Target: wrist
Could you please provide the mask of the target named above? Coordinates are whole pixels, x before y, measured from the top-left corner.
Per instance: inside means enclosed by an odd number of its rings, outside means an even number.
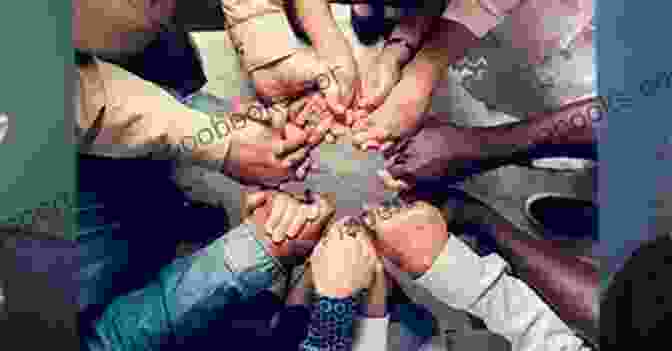
[[[403,68],[412,58],[417,50],[413,45],[404,39],[396,38],[386,40],[381,56],[381,60],[385,63],[395,65],[399,69]]]
[[[477,137],[481,153],[484,160],[510,160],[520,153],[527,153],[540,139],[531,138],[530,125],[526,123],[512,123],[512,124],[490,127],[480,127],[472,128]]]
[[[343,299],[350,298],[355,295],[355,291],[347,288],[326,288],[322,286],[315,282],[315,290],[318,296],[333,299]]]

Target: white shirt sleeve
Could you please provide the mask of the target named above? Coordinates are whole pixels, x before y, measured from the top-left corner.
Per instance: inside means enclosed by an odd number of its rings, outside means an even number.
[[[354,341],[352,351],[386,351],[387,349],[388,328],[389,324],[389,317],[383,318],[365,318],[358,320],[355,329]]]
[[[429,290],[435,297],[453,308],[464,310],[482,319],[490,331],[501,335],[511,342],[513,351],[588,351],[582,340],[551,310],[535,292],[522,281],[506,274],[507,263],[500,257],[496,255],[480,257],[458,238],[452,235],[443,251],[430,270],[417,280],[417,283]]]

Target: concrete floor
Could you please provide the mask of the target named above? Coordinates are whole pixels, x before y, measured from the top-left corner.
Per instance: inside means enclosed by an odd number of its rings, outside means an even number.
[[[454,70],[448,73],[433,98],[431,111],[448,113],[457,124],[476,125],[492,125],[516,120],[525,117],[525,113],[532,112],[559,105],[567,95],[582,95],[593,92],[592,51],[576,51],[571,59],[554,59],[534,68],[515,66],[520,60],[520,53],[506,47],[506,22],[495,32],[499,47],[494,49],[486,39],[481,47],[470,52],[470,60],[477,63],[482,56],[488,64],[480,80],[464,81],[464,71]],[[483,199],[510,220],[533,235],[538,235],[525,218],[522,210],[526,197],[538,192],[558,192],[589,199],[595,199],[594,170],[589,164],[581,164],[579,172],[559,172],[510,166],[474,177],[462,185],[465,190]],[[206,73],[210,80],[204,91],[225,100],[230,97],[251,94],[247,77],[238,70],[237,60],[226,35],[221,32],[194,32],[193,37],[202,54]],[[226,206],[232,213],[234,224],[240,207],[240,197],[235,192],[240,187],[221,175],[196,168],[178,170],[178,182],[185,186],[194,198]],[[431,309],[445,312],[436,316],[440,323],[440,331],[453,329],[458,331],[453,339],[458,341],[453,350],[490,350],[496,342],[486,340],[497,337],[479,330],[473,330],[466,315],[443,306]],[[358,206],[363,196],[360,190],[336,186],[342,206]],[[337,21],[352,40],[348,23],[349,9],[337,4],[334,8]],[[368,184],[365,180],[355,180],[351,177],[373,177],[376,167],[360,168],[360,172],[350,173],[345,180],[349,183]],[[537,82],[555,73],[555,87],[543,90],[540,95]],[[437,302],[428,293],[418,292],[416,298],[419,303],[436,306]],[[312,185],[322,192],[335,182],[327,176],[324,182],[316,178]],[[391,326],[390,350],[399,350],[398,335]],[[380,160],[369,160],[368,165],[380,165]],[[434,342],[445,343],[445,338],[439,335]],[[491,347],[479,348],[479,342],[485,342]],[[568,78],[561,73],[581,73]],[[354,44],[356,52],[361,49],[355,39]],[[346,145],[339,152],[349,152]],[[524,69],[527,75],[515,73]],[[505,95],[506,91],[515,93]]]

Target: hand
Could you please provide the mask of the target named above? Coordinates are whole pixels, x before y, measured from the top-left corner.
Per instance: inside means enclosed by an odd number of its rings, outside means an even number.
[[[285,182],[304,179],[310,167],[309,148],[306,144],[308,134],[292,124],[287,124],[283,130],[278,130],[239,115],[234,124],[238,129],[231,133],[232,137],[231,146],[222,170],[227,175],[246,185],[262,185],[271,187],[276,186]]]
[[[271,101],[276,102],[318,91],[325,91],[329,90],[338,92],[334,77],[329,63],[320,58],[313,48],[304,48],[297,51],[288,58],[277,63],[257,70],[251,74],[257,94],[261,97]]]
[[[335,114],[340,117],[345,117],[346,112],[352,105],[361,88],[361,81],[356,62],[351,49],[346,41],[338,53],[327,56],[323,56],[323,60],[328,67],[331,74],[332,84],[329,85],[327,89],[322,90],[328,105]]]
[[[295,101],[289,107],[289,117],[292,122],[303,129],[308,135],[308,144],[315,146],[322,142],[332,131],[336,124],[334,115],[330,112],[324,99],[320,94],[311,94]]]
[[[437,180],[446,176],[466,176],[477,172],[476,162],[485,159],[485,143],[480,128],[472,128],[458,127],[450,123],[441,121],[437,118],[429,118],[419,132],[400,145],[397,149],[392,149],[387,153],[388,159],[387,172],[381,173],[382,180],[388,188],[395,190],[408,190],[414,187],[417,183]]]
[[[447,224],[439,210],[426,202],[418,201],[411,203],[392,202],[366,209],[363,219],[367,227],[375,233],[374,246],[379,254],[397,265],[402,271],[415,275],[421,275],[431,268],[434,261],[442,252],[449,237],[447,229]]]
[[[381,106],[392,90],[401,79],[401,66],[399,65],[397,57],[383,50],[375,59],[371,66],[367,68],[363,76],[361,92],[357,102],[358,108],[365,109],[371,113]]]
[[[440,57],[433,57],[429,60],[422,56],[422,49],[404,68],[400,80],[391,89],[384,100],[367,118],[360,120],[353,125],[353,143],[364,150],[372,148],[386,150],[392,147],[399,141],[416,133],[422,125],[431,102],[432,92],[441,80],[443,63]],[[385,49],[396,48],[396,45]]]
[[[361,290],[369,286],[373,278],[377,261],[375,250],[366,237],[366,228],[361,224],[354,222],[352,218],[345,217],[330,227],[326,236],[316,247],[310,259],[314,284],[317,292],[322,296],[337,298],[351,297]]]
[[[334,213],[334,207],[321,196],[310,194],[307,201],[300,201],[285,193],[274,191],[262,191],[245,195],[244,217],[249,217],[252,222],[256,224],[258,235],[263,239],[271,242],[270,248],[272,253],[275,257],[286,257],[293,256],[304,257],[310,252],[322,235],[324,228],[330,220]]]

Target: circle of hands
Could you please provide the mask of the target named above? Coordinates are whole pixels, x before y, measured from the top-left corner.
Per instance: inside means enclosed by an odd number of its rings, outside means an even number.
[[[416,79],[411,71],[406,71],[393,59],[389,59],[383,50],[368,52],[357,61],[354,57],[352,48],[346,46],[330,56],[320,55],[311,47],[301,49],[282,61],[252,72],[251,77],[259,99],[241,100],[234,104],[234,112],[247,120],[247,126],[232,148],[229,164],[225,166],[225,172],[245,185],[261,185],[274,187],[287,182],[304,180],[313,168],[311,150],[323,143],[347,142],[364,151],[375,150],[382,151],[387,161],[386,168],[378,174],[387,188],[397,191],[411,190],[418,180],[444,176],[453,170],[449,167],[436,167],[438,161],[445,162],[477,159],[480,155],[481,138],[473,128],[461,128],[428,115],[413,96],[426,95],[419,100],[428,99],[430,92],[409,92],[409,84],[400,84],[405,75],[412,84]]]
[[[235,102],[234,113],[247,117],[247,130],[232,147],[235,162],[230,162],[226,171],[244,184],[274,188],[287,181],[302,181],[312,170],[311,150],[323,143],[348,142],[361,150],[378,150],[383,152],[390,165],[380,174],[385,185],[394,190],[407,190],[415,177],[426,171],[423,167],[426,159],[411,156],[426,155],[435,145],[426,145],[423,140],[436,142],[436,138],[417,137],[421,128],[437,135],[446,135],[464,145],[475,145],[464,140],[460,130],[425,117],[423,111],[399,108],[399,104],[407,97],[404,91],[394,91],[402,77],[402,67],[379,52],[357,62],[350,47],[346,46],[329,55],[319,55],[312,47],[302,49],[283,61],[251,73],[259,100]],[[410,274],[422,274],[429,269],[448,239],[447,225],[438,209],[423,201],[387,203],[362,210],[361,216],[341,218],[332,223],[335,207],[321,195],[310,193],[300,196],[276,190],[264,190],[246,194],[245,217],[256,225],[258,234],[270,244],[271,255],[281,258],[308,258],[314,288],[322,295],[338,297],[350,296],[374,282],[382,283],[383,260]]]
[[[402,200],[386,202],[376,206],[362,208],[360,215],[333,220],[335,208],[324,196],[308,192],[302,197],[275,190],[265,190],[247,194],[245,200],[245,219],[254,224],[259,238],[269,243],[270,253],[281,261],[289,258],[290,265],[298,264],[307,257],[312,286],[319,295],[340,298],[352,296],[365,289],[379,289],[384,284],[386,272],[392,276],[399,270],[415,276],[420,275],[429,270],[435,259],[439,256],[449,237],[446,223],[439,209],[423,201],[406,202]],[[390,269],[389,263],[395,268]]]

